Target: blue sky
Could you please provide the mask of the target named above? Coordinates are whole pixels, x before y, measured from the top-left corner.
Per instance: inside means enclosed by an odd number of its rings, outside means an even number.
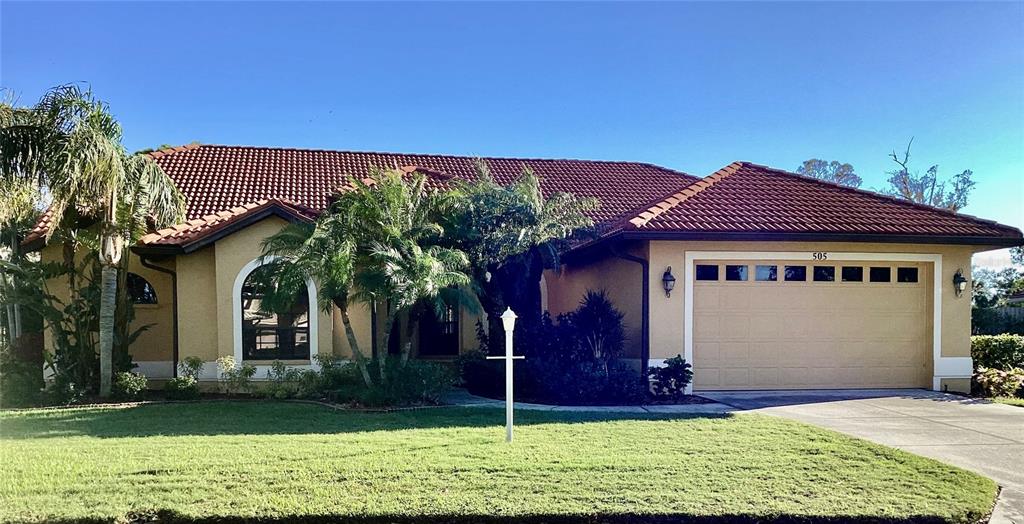
[[[792,170],[810,156],[852,162],[868,188],[881,187],[892,164],[886,154],[914,137],[913,164],[923,171],[935,163],[945,175],[973,168],[978,185],[965,212],[1024,228],[1024,3],[744,3],[588,4],[422,3],[400,4],[302,3],[0,3],[0,83],[29,104],[52,84],[88,81],[122,121],[129,149],[192,142],[505,156],[560,157],[649,161],[703,176],[738,158]]]

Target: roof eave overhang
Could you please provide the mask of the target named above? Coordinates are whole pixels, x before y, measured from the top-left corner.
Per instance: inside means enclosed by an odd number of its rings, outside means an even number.
[[[294,223],[311,221],[307,218],[277,206],[273,206],[244,217],[216,230],[209,234],[197,239],[179,244],[143,244],[132,246],[131,251],[139,255],[180,255],[192,253],[266,218],[275,216]]]
[[[1024,237],[997,237],[942,235],[895,235],[873,234],[831,233],[742,232],[669,231],[621,230],[572,249],[565,255],[578,255],[590,251],[597,246],[608,242],[653,240],[682,241],[793,242],[844,242],[967,245],[1000,248],[1014,247],[1024,245]]]

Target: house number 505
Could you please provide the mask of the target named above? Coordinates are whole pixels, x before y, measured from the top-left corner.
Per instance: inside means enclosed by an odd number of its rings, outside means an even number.
[[[826,252],[813,252],[812,255],[812,259],[817,261],[821,261],[829,259],[828,258],[828,253]]]

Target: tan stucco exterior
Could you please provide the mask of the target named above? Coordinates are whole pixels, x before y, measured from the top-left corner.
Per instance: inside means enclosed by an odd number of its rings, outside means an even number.
[[[942,265],[939,326],[941,331],[940,359],[961,357],[955,364],[962,367],[964,357],[970,357],[970,295],[956,297],[952,284],[953,274],[960,269],[969,276],[972,253],[987,249],[982,247],[919,244],[778,242],[668,241],[635,242],[621,247],[622,253],[649,261],[649,343],[651,364],[684,353],[687,253],[700,252],[762,253],[765,259],[778,260],[771,253],[790,252],[819,253],[925,254],[937,256]],[[209,364],[204,373],[207,378],[215,378],[215,358],[235,354],[235,288],[241,272],[259,258],[261,241],[287,224],[282,218],[268,217],[190,254],[156,259],[154,263],[177,272],[179,359],[197,355]],[[587,290],[605,289],[624,316],[626,335],[625,358],[639,362],[642,355],[643,321],[642,265],[605,250],[544,273],[542,305],[554,316],[576,309]],[[158,293],[159,305],[136,307],[137,324],[154,324],[133,347],[132,352],[141,369],[155,372],[162,364],[166,370],[172,359],[172,293],[170,276],[142,266],[133,254],[130,269],[148,280]],[[338,310],[327,313],[318,310],[318,354],[352,357]],[[357,339],[365,355],[371,348],[371,310],[366,304],[353,304],[349,313]],[[481,316],[464,309],[460,313],[459,352],[477,349],[475,326]],[[931,263],[921,262],[921,285],[925,296],[921,312],[926,321],[912,320],[925,331],[931,330],[929,312],[933,312]],[[930,386],[962,391],[970,387],[968,377],[943,373],[930,361],[923,365],[936,376]],[[678,282],[670,298],[662,289],[662,275],[669,266]],[[43,260],[59,260],[60,246],[49,246],[42,250]],[[802,300],[806,299],[781,293],[776,300]],[[418,335],[412,334],[414,354],[418,351]],[[61,296],[61,286],[51,284],[51,291]],[[378,318],[378,333],[383,329],[383,318]],[[50,333],[46,334],[47,347],[52,347]],[[404,340],[408,335],[403,328],[400,333]],[[930,344],[925,358],[932,357]],[[703,300],[698,292],[694,301]]]
[[[723,252],[768,253],[767,258],[774,252],[800,252],[900,254],[904,253],[937,255],[941,261],[942,273],[939,278],[941,289],[941,357],[970,357],[970,293],[957,297],[952,284],[953,275],[960,269],[969,278],[972,253],[992,249],[981,246],[918,244],[830,242],[738,242],[716,241],[665,241],[649,241],[629,250],[631,254],[643,256],[649,263],[650,356],[652,364],[684,353],[685,327],[685,269],[687,252]],[[642,306],[639,293],[629,291],[641,285],[640,265],[606,255],[565,267],[558,273],[549,272],[546,276],[546,303],[553,314],[573,309],[587,289],[614,288],[613,300],[628,318],[638,318]],[[943,377],[934,382],[922,380],[922,386],[946,388],[956,391],[969,391],[969,377]],[[927,287],[924,308],[929,312],[933,311],[932,294],[932,263],[921,263],[921,285]],[[678,282],[670,297],[663,290],[662,275],[669,266]],[[633,349],[640,345],[639,321],[630,327],[629,343]],[[932,372],[939,373],[930,361],[927,365]],[[925,334],[926,342],[932,350],[930,335]],[[931,329],[930,320],[924,320],[925,329]],[[629,354],[639,354],[639,350],[631,349]],[[957,363],[962,370],[962,360]]]
[[[613,304],[624,314],[625,345],[623,359],[639,359],[641,355],[642,329],[642,267],[639,263],[621,258],[610,253],[597,255],[584,265],[564,265],[556,270],[547,270],[544,276],[545,294],[548,311],[553,317],[576,310],[588,290],[605,290]],[[645,246],[639,245],[625,251],[629,255],[646,258]]]

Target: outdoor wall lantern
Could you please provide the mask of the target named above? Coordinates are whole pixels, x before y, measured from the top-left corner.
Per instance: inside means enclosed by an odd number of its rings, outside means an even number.
[[[953,278],[953,283],[956,297],[959,297],[967,288],[968,281],[963,274],[962,269],[958,269]]]
[[[663,287],[666,293],[667,298],[671,296],[671,292],[674,288],[676,280],[671,271],[672,269],[670,265],[665,271],[662,278]]]

